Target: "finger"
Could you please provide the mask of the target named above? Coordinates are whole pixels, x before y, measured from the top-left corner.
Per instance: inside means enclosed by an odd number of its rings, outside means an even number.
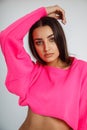
[[[60,19],[58,17],[55,13],[52,13],[47,16],[52,17],[56,19]]]
[[[47,16],[52,17],[58,20],[62,20],[61,21],[64,25],[66,22],[67,21],[63,21],[62,16],[62,14],[59,14],[61,15],[54,13],[52,13]]]
[[[58,6],[56,6],[56,14],[58,14],[60,19],[61,19],[64,24],[66,23],[65,11],[60,7]]]
[[[65,15],[60,12],[61,13],[56,14],[56,17],[58,17],[58,19],[62,20],[62,23],[65,24],[66,24],[66,19]]]

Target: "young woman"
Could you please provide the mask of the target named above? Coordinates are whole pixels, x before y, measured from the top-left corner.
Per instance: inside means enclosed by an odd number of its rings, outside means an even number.
[[[87,62],[79,60],[74,57],[70,57],[68,53],[65,35],[61,26],[57,19],[61,19],[64,24],[66,21],[64,11],[58,6],[51,6],[49,7],[42,7],[34,11],[20,19],[1,32],[0,36],[0,40],[2,51],[5,57],[8,70],[6,81],[6,85],[8,90],[13,93],[19,96],[19,104],[22,106],[29,106],[28,114],[26,119],[22,126],[18,130],[71,130],[69,129],[78,130],[86,130],[87,128],[87,70]],[[30,57],[25,50],[23,46],[23,38],[29,30],[29,37],[28,35],[30,49],[33,55],[36,59],[36,62],[33,62]]]

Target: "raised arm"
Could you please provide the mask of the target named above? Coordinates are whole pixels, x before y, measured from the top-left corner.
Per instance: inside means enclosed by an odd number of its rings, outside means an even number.
[[[23,46],[23,39],[25,35],[29,30],[29,29],[32,25],[35,22],[40,18],[46,15],[47,15],[46,10],[44,7],[42,7],[32,12],[21,18],[12,24],[0,33],[0,38],[1,48],[4,55],[7,67],[7,74],[5,83],[9,91],[13,93],[21,96],[22,98],[25,95],[29,86],[29,84],[31,80],[31,75],[34,68],[34,63],[32,62],[30,57],[25,50]]]
[[[32,12],[21,18],[12,24],[0,33],[0,40],[2,51],[4,55],[7,66],[7,71],[6,82],[5,82],[7,87],[9,91],[18,95],[21,97],[21,101],[19,102],[25,101],[25,96],[31,80],[32,71],[34,70],[35,64],[32,62],[30,57],[26,52],[23,46],[23,39],[26,34],[29,30],[32,25],[38,20],[42,17],[46,16],[47,15],[63,20],[65,19],[64,13],[61,11],[64,11],[59,8],[61,7],[55,6],[50,6],[48,7],[42,7]],[[55,17],[54,15],[58,15],[60,16],[60,11],[63,17]],[[21,105],[25,104],[27,103],[24,103]]]
[[[42,7],[32,12],[21,18],[8,27],[4,30],[3,29],[2,33],[4,36],[4,38],[1,39],[5,40],[5,35],[6,36],[9,36],[10,35],[15,38],[22,39],[29,30],[30,27],[40,18],[47,15],[51,17],[53,17],[57,19],[60,19],[64,24],[66,23],[65,12],[62,8],[57,5],[53,5],[55,6]]]
[[[25,35],[29,30],[30,27],[40,18],[47,15],[46,11],[44,7],[42,7],[30,13],[19,19],[15,22],[9,26],[4,30],[1,32],[1,41],[2,45],[5,41],[6,38],[6,41],[8,37],[11,37],[15,39],[15,38],[19,40],[22,40]]]

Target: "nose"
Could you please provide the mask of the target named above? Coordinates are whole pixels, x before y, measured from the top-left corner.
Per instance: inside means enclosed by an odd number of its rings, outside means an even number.
[[[44,50],[46,51],[50,50],[50,46],[49,42],[44,42]]]

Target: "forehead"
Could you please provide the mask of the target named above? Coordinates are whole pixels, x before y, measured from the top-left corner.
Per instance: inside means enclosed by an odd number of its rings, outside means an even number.
[[[53,34],[53,32],[50,26],[43,26],[36,28],[33,32],[33,38],[35,38],[39,37],[39,38],[43,37],[47,37],[52,34]]]

